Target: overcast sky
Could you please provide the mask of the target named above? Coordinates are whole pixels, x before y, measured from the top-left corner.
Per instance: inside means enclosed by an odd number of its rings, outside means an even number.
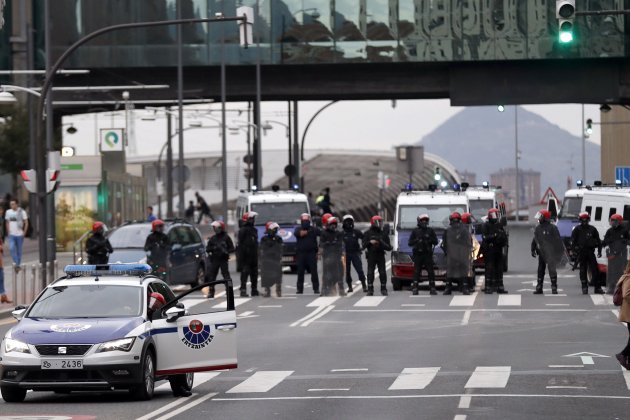
[[[307,134],[305,148],[310,149],[389,150],[395,145],[415,143],[464,108],[450,106],[449,100],[398,100],[395,107],[388,101],[343,101],[334,104],[320,114],[313,122]],[[96,150],[94,144],[99,129],[125,127],[124,111],[99,116],[87,115],[64,117],[64,123],[73,123],[78,130],[76,134],[70,135],[64,132],[64,144],[77,147],[77,154],[93,154]],[[528,110],[536,113],[574,135],[579,137],[584,127],[581,111],[583,106],[577,104],[523,106]],[[142,111],[137,111],[134,121],[138,155],[155,155],[165,140],[165,119],[161,117],[154,121],[145,121],[140,118]],[[219,130],[215,128],[204,129],[190,129],[185,132],[185,152],[220,150]],[[286,149],[287,141],[285,127],[274,125],[262,139],[263,150]],[[262,119],[287,123],[287,102],[265,102],[262,107]],[[300,136],[311,118],[326,102],[299,102],[299,120]],[[228,141],[228,150],[246,150],[246,135],[240,131],[237,135],[229,134]],[[600,120],[599,105],[586,105],[585,119]],[[593,125],[594,131],[589,140],[599,144],[600,138],[599,125]],[[216,126],[215,122],[204,118],[188,117],[185,128],[193,118],[203,122],[204,126]],[[210,105],[213,117],[219,118],[220,103]],[[245,115],[238,118],[235,113],[228,113],[228,124],[235,119],[246,119]],[[227,105],[232,108],[246,109],[246,103],[236,103]],[[510,115],[497,112],[497,118],[504,118]]]

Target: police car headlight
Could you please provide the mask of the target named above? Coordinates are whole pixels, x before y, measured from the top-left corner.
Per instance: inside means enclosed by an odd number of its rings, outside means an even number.
[[[114,340],[107,342],[101,344],[97,350],[97,352],[122,351],[128,352],[132,347],[135,341],[135,336],[126,338]]]
[[[5,341],[5,353],[15,352],[22,353],[31,353],[29,348],[27,344],[17,340],[10,338],[6,338]]]

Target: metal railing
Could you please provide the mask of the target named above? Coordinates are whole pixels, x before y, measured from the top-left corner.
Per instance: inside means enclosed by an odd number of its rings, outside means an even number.
[[[46,279],[48,284],[58,277],[58,260],[47,263],[44,268],[40,263],[30,265],[30,270],[27,265],[23,264],[19,266],[12,264],[12,294],[13,302],[17,305],[29,305],[41,291],[43,288],[41,282],[43,275],[43,269],[47,270],[47,274]]]

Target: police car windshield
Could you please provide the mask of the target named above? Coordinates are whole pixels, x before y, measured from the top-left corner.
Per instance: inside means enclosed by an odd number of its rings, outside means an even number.
[[[494,204],[492,200],[469,200],[470,213],[475,217],[476,220],[481,221],[482,217],[486,216],[489,209],[494,207]]]
[[[270,202],[266,203],[251,203],[251,210],[257,212],[256,225],[264,225],[269,221],[273,221],[279,224],[298,224],[301,213],[308,213],[307,208],[307,204],[304,202]]]
[[[428,214],[430,219],[429,226],[433,228],[446,228],[449,224],[449,217],[451,213],[456,211],[461,213],[466,212],[465,206],[459,205],[410,205],[406,206],[400,206],[399,211],[398,228],[403,229],[413,229],[417,227],[417,217],[421,214]]]
[[[111,244],[114,249],[127,248],[143,248],[147,237],[151,232],[151,226],[148,222],[144,224],[130,225],[120,227],[111,232],[108,238]]]
[[[558,217],[560,219],[577,219],[579,215],[581,209],[582,201],[582,197],[565,197],[560,211]]]
[[[31,318],[86,318],[119,317],[140,316],[142,312],[142,288],[135,286],[92,284],[90,285],[76,285],[47,288],[44,293],[32,306],[27,315]]]

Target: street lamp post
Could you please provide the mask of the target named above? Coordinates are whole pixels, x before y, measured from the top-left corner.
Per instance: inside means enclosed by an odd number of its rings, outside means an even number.
[[[518,105],[514,105],[514,129],[515,151],[515,205],[516,209],[515,214],[515,221],[519,221],[520,197],[520,186],[519,163],[518,132]],[[498,105],[498,112],[505,112],[505,105]]]
[[[325,110],[325,109],[338,102],[337,100],[333,100],[322,107],[314,114],[308,122],[302,135],[301,146],[300,151],[294,150],[295,155],[297,156],[299,152],[301,158],[299,163],[296,158],[294,163],[298,168],[304,162],[305,158],[304,151],[304,147],[307,133],[311,125],[318,115]],[[300,189],[303,190],[304,189],[303,178],[300,183]],[[297,115],[297,101],[295,104],[295,115]],[[301,174],[303,170],[298,169],[297,173]],[[294,148],[297,148],[297,140],[294,145]]]
[[[288,143],[288,163],[289,173],[287,174],[288,178],[289,189],[293,189],[293,182],[294,168],[291,168],[292,160],[292,155],[291,134],[289,125],[279,121],[271,120],[266,120],[263,126],[263,130],[267,130],[264,125],[268,126],[272,123],[280,125],[285,127],[286,131],[286,135]]]

